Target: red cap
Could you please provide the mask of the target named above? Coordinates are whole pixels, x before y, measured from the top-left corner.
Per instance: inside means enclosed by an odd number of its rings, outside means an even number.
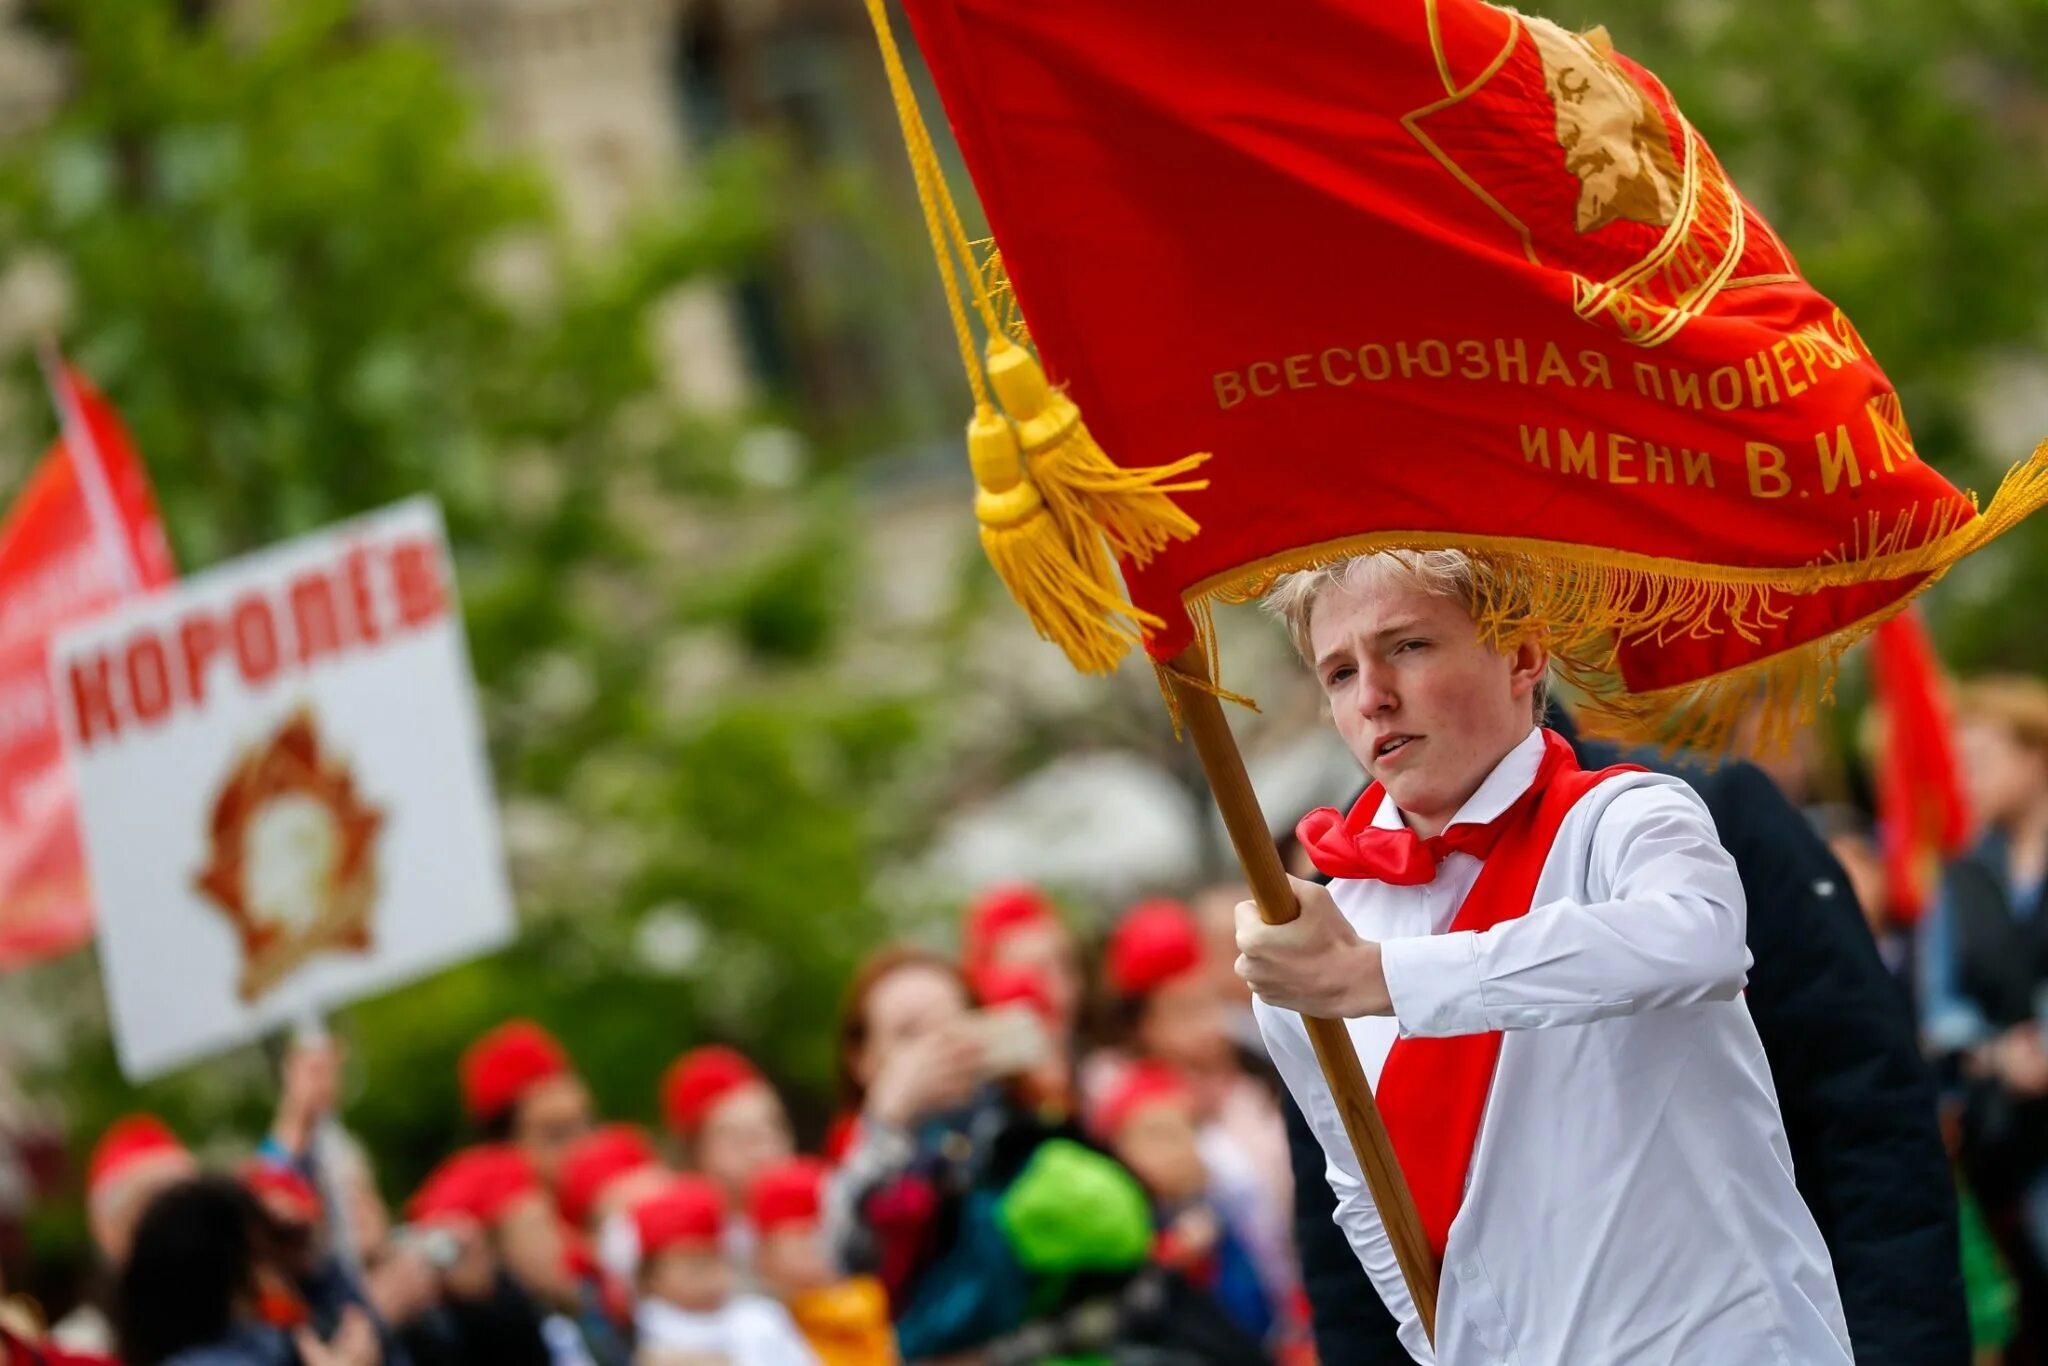
[[[587,1224],[603,1189],[617,1178],[655,1164],[659,1159],[651,1139],[640,1126],[621,1123],[602,1126],[573,1143],[564,1156],[557,1194],[563,1217],[579,1228]]]
[[[710,1179],[696,1175],[679,1175],[666,1188],[635,1206],[632,1215],[643,1261],[677,1246],[697,1245],[715,1249],[722,1245],[724,1226],[724,1203],[717,1186]]]
[[[163,1121],[153,1115],[137,1114],[119,1119],[105,1131],[93,1149],[87,1169],[87,1200],[98,1199],[112,1182],[120,1178],[137,1162],[166,1155],[186,1155],[186,1149]]]
[[[298,1224],[313,1224],[320,1218],[322,1200],[313,1185],[301,1173],[273,1163],[257,1159],[244,1164],[238,1173],[242,1185],[259,1199],[266,1208]]]
[[[506,1113],[534,1084],[571,1071],[568,1056],[554,1036],[531,1020],[517,1019],[502,1024],[476,1040],[461,1058],[460,1077],[465,1108],[474,1122],[485,1124]]]
[[[1059,922],[1053,903],[1040,889],[1025,884],[988,888],[970,903],[964,923],[962,961],[970,973],[989,962],[1003,939],[1021,930]]]
[[[821,1147],[822,1155],[828,1164],[835,1167],[843,1163],[856,1145],[860,1137],[859,1115],[857,1111],[844,1111],[835,1117],[828,1127]]]
[[[749,1218],[756,1232],[764,1235],[782,1225],[793,1223],[814,1224],[820,1219],[823,1187],[827,1174],[826,1164],[814,1158],[799,1157],[765,1168],[749,1183],[748,1196]]]
[[[1193,1105],[1192,1091],[1178,1073],[1161,1063],[1145,1060],[1129,1064],[1114,1079],[1090,1117],[1090,1128],[1103,1141],[1113,1141],[1125,1124],[1146,1106],[1165,1101]]]
[[[669,1130],[686,1138],[694,1135],[702,1126],[711,1109],[731,1092],[764,1079],[754,1065],[736,1050],[714,1044],[694,1049],[673,1063],[661,1081],[662,1112]]]
[[[1032,969],[1008,966],[984,965],[970,972],[970,984],[977,1000],[982,1006],[992,1008],[1013,1005],[1027,1006],[1056,1033],[1059,1022],[1058,1012],[1042,974]]]
[[[1126,912],[1111,935],[1106,951],[1106,975],[1113,992],[1126,997],[1147,995],[1166,982],[1200,965],[1203,955],[1202,939],[1196,920],[1188,908],[1178,901],[1161,898],[1137,903]]]
[[[455,1154],[434,1170],[408,1203],[408,1215],[416,1223],[463,1215],[489,1225],[496,1222],[516,1200],[540,1189],[539,1180],[530,1163],[515,1149],[504,1145],[470,1147]]]

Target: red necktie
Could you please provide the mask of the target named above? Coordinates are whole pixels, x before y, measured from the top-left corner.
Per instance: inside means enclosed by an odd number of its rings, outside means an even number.
[[[1419,886],[1433,881],[1442,858],[1455,851],[1485,860],[1517,813],[1538,799],[1570,750],[1546,741],[1543,758],[1529,788],[1501,814],[1485,823],[1465,822],[1452,825],[1440,835],[1423,838],[1404,825],[1386,829],[1371,822],[1384,796],[1381,784],[1370,785],[1345,816],[1329,806],[1309,812],[1298,824],[1297,836],[1316,867],[1328,877],[1348,879],[1369,879],[1400,886]]]

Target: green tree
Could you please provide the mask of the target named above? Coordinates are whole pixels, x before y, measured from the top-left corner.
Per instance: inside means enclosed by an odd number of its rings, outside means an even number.
[[[105,387],[135,432],[187,571],[424,489],[447,509],[527,930],[514,949],[348,1012],[356,1062],[350,1116],[401,1191],[458,1136],[453,1060],[471,1036],[510,1013],[532,1014],[561,1031],[612,1112],[650,1116],[657,1070],[684,1047],[712,1036],[744,1044],[799,1087],[807,1118],[819,1119],[832,1007],[851,958],[883,932],[868,892],[878,857],[908,836],[886,813],[892,759],[918,740],[916,699],[838,691],[820,680],[842,637],[855,575],[838,489],[753,489],[733,455],[747,425],[685,412],[664,389],[648,314],[679,285],[747,265],[772,227],[773,149],[742,148],[713,162],[685,206],[655,205],[608,247],[570,247],[535,170],[480,153],[466,99],[430,45],[366,32],[343,0],[278,4],[253,38],[166,0],[59,0],[46,23],[73,58],[77,93],[47,130],[0,152],[0,263],[54,257],[71,285],[67,351]],[[264,1065],[253,1050],[133,1092],[118,1080],[102,1028],[88,1027],[53,1079],[82,1144],[119,1110],[147,1104],[194,1132],[258,1132],[271,1097]],[[41,972],[25,987],[53,1004],[93,995],[82,959]],[[19,411],[39,411],[31,359],[17,354],[0,374]],[[74,1210],[43,1231],[52,1244],[78,1237]]]

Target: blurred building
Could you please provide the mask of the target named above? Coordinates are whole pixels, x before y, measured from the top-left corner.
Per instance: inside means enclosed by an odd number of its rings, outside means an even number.
[[[867,22],[859,6],[822,0],[363,0],[374,23],[434,34],[482,94],[487,128],[499,144],[536,154],[552,175],[572,229],[588,239],[603,239],[655,197],[688,196],[706,163],[744,140],[776,163],[776,241],[752,276],[683,291],[658,321],[676,390],[702,409],[734,412],[763,390],[787,397],[815,428],[856,445],[923,435],[948,354],[941,322],[926,276],[909,183]]]
[[[64,69],[59,53],[39,41],[19,24],[20,0],[0,0],[0,140],[5,140],[39,124],[56,107],[65,89]]]

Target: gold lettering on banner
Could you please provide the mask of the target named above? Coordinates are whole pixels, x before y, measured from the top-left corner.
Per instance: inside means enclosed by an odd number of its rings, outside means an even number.
[[[1412,338],[1328,346],[1257,360],[1212,374],[1211,385],[1218,409],[1230,410],[1253,398],[1266,399],[1325,387],[1348,388],[1397,380],[1412,383],[1490,383],[1528,387],[1620,391],[1624,385],[1635,394],[1669,408],[1728,413],[1790,404],[1820,383],[1827,373],[1862,363],[1866,352],[1846,318],[1838,314],[1828,323],[1810,323],[1741,359],[1708,370],[1613,354],[1597,346],[1568,349],[1565,343],[1521,337]]]
[[[1823,494],[1833,494],[1846,471],[1850,488],[1860,487],[1862,475],[1846,423],[1836,428],[1835,441],[1831,444],[1828,433],[1822,431],[1816,437]]]
[[[1917,452],[1903,414],[1901,403],[1896,393],[1887,393],[1873,399],[1866,405],[1882,462],[1887,473],[1893,471],[1896,464],[1905,464],[1917,460]]]
[[[1761,352],[1745,359],[1744,367],[1749,379],[1753,405],[1758,408],[1773,406],[1780,402],[1780,395],[1775,375],[1771,371],[1767,354]],[[1768,402],[1764,396],[1767,389],[1769,394]]]
[[[1701,376],[1696,372],[1673,371],[1673,383],[1671,401],[1674,406],[1704,410]]]
[[[1637,484],[1641,480],[1633,473],[1623,473],[1624,469],[1633,465],[1637,458],[1634,439],[1611,432],[1608,439],[1608,468],[1607,481],[1612,484],[1621,485]]]
[[[1560,470],[1566,474],[1581,473],[1590,478],[1597,479],[1596,434],[1590,431],[1585,432],[1582,444],[1567,429],[1559,429],[1560,447]]]
[[[1748,469],[1750,494],[1759,499],[1782,498],[1791,491],[1791,479],[1785,471],[1786,456],[1783,450],[1767,443],[1748,442],[1745,451]]]
[[[1515,377],[1514,382],[1527,384],[1528,376],[1526,344],[1521,338],[1497,340],[1494,346],[1500,378],[1508,382],[1511,371]]]
[[[1714,407],[1722,411],[1733,411],[1741,405],[1742,395],[1742,384],[1740,371],[1734,366],[1722,366],[1711,372],[1707,379],[1708,395]],[[1723,379],[1727,380],[1725,396],[1723,394]]]
[[[1784,380],[1784,391],[1789,396],[1796,396],[1806,391],[1810,386],[1807,381],[1798,379],[1793,372],[1794,361],[1789,340],[1781,339],[1770,348],[1771,357],[1775,361]]]
[[[1519,424],[1518,443],[1525,465],[1618,486],[1641,484],[1717,488],[1711,452],[1659,444],[1631,434]],[[1774,447],[1760,446],[1749,457],[1756,471],[1752,479],[1754,497],[1781,498],[1791,485],[1783,468],[1784,456]]]

